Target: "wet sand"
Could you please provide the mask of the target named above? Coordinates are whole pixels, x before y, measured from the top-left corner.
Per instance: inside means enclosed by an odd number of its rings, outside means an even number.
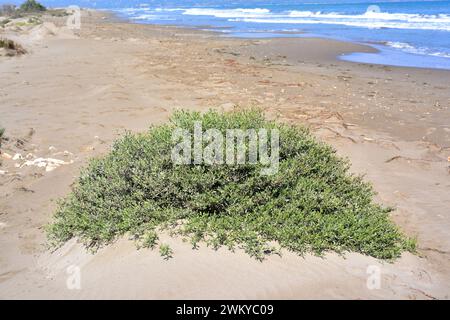
[[[64,21],[50,17],[44,25],[1,31],[24,45],[29,54],[16,57],[0,57],[0,125],[6,128],[7,141],[3,142],[0,184],[0,298],[139,298],[194,298],[267,299],[271,298],[432,299],[448,299],[450,292],[450,118],[450,71],[444,71],[352,63],[335,59],[338,55],[358,51],[372,51],[370,47],[322,39],[297,38],[275,39],[243,39],[223,38],[214,33],[164,26],[136,25],[120,22],[103,13],[83,11],[83,28],[75,33],[62,27]],[[204,247],[194,250],[180,239],[164,238],[174,249],[174,259],[164,261],[155,250],[136,250],[133,242],[124,238],[92,255],[73,240],[54,253],[46,249],[43,226],[50,221],[58,199],[67,195],[80,170],[89,159],[107,153],[114,139],[127,130],[142,132],[153,124],[164,123],[176,108],[185,108],[203,111],[212,108],[229,110],[236,106],[261,106],[270,118],[309,126],[317,137],[333,145],[339,153],[351,159],[353,172],[365,175],[378,192],[377,201],[396,208],[391,217],[407,235],[418,237],[419,255],[406,253],[392,264],[354,253],[339,256],[331,252],[323,258],[311,256],[300,257],[288,252],[260,263],[241,252],[232,253],[224,249],[217,251]],[[374,265],[380,267],[382,278],[380,289],[369,290],[367,268]],[[80,267],[81,289],[69,290],[70,266]],[[24,164],[37,158],[46,159],[45,167]],[[64,161],[59,165],[51,165],[48,158]]]

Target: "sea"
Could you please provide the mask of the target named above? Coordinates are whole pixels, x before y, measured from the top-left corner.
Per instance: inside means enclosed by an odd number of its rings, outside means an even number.
[[[69,5],[112,10],[119,16],[135,23],[150,24],[166,24],[217,31],[224,37],[264,38],[271,37],[321,37],[366,44],[378,49],[378,53],[354,53],[338,57],[341,59],[358,62],[425,68],[450,69],[450,1],[412,1],[322,0],[280,0],[274,1],[252,0],[152,0],[148,1],[140,0],[41,0],[44,5],[56,7]],[[0,3],[20,3],[20,0],[0,0]]]

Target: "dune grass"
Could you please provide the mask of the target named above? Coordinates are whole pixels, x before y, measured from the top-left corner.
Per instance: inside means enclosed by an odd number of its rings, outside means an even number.
[[[267,121],[259,110],[242,110],[229,113],[210,111],[204,114],[182,111],[175,113],[168,124],[151,128],[143,134],[126,134],[114,144],[110,153],[104,157],[92,160],[82,172],[70,195],[61,201],[53,222],[47,227],[50,243],[57,246],[74,237],[93,249],[109,243],[124,235],[132,236],[140,246],[153,248],[159,245],[161,254],[166,258],[172,255],[171,249],[158,241],[161,230],[169,231],[173,235],[180,235],[196,247],[201,241],[216,249],[224,245],[231,250],[242,248],[252,257],[263,259],[268,254],[278,253],[281,248],[293,251],[301,255],[309,252],[320,255],[328,251],[342,252],[352,251],[383,259],[394,259],[406,250],[413,251],[416,243],[403,235],[389,217],[390,210],[373,202],[374,192],[370,184],[363,181],[362,177],[349,174],[349,162],[338,157],[330,146],[317,141],[305,128]],[[173,128],[180,127],[193,131],[194,121],[202,121],[203,129],[216,128],[222,131],[237,128],[245,129],[276,128],[280,133],[280,166],[277,174],[266,176],[260,174],[261,165],[174,165],[171,158]]]
[[[20,55],[25,54],[27,53],[25,49],[19,44],[15,42],[12,40],[4,38],[0,38],[0,48],[4,48],[4,49],[8,50],[9,55]]]
[[[2,142],[3,142],[5,130],[3,127],[0,127],[0,155],[1,155]],[[1,166],[2,164],[2,160],[0,156],[0,164]]]
[[[4,132],[5,134],[5,129],[2,127],[0,127],[0,150],[2,145],[3,140]]]

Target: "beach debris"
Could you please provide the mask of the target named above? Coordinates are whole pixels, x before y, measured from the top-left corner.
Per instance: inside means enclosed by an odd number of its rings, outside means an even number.
[[[50,146],[49,149],[49,151],[55,151],[58,149],[56,147],[52,146]]]
[[[7,153],[3,152],[4,153],[1,153],[2,158],[6,159],[10,159],[13,157]]]
[[[15,145],[17,148],[22,149],[24,148],[25,144],[27,141],[24,139],[17,139]]]
[[[62,165],[65,165],[73,163],[73,161],[67,162],[62,160],[50,158],[37,158],[33,160],[29,160],[23,163],[20,167],[21,169],[25,166],[35,166],[41,168],[45,168],[46,172],[50,172]]]
[[[53,156],[56,156],[63,155],[64,157],[73,156],[73,153],[70,152],[66,150],[62,151],[64,152],[59,152],[53,153]]]
[[[23,186],[16,189],[17,190],[22,192],[31,193],[35,193],[35,191],[31,189],[27,188]]]
[[[0,175],[5,175],[9,172],[5,170],[0,170]]]
[[[36,132],[34,128],[30,128],[27,134],[27,137],[30,138],[32,137],[35,133]]]
[[[448,162],[450,162],[450,156],[447,158]]]
[[[18,160],[22,160],[23,158],[21,154],[19,153],[18,153],[14,155],[12,159],[12,160],[16,161]]]
[[[95,147],[93,146],[83,146],[82,148],[81,146],[81,151],[84,152],[90,152],[95,150]]]
[[[403,158],[402,156],[396,156],[392,157],[385,161],[385,163],[389,163],[395,160]]]
[[[220,105],[220,108],[224,110],[230,110],[236,106],[236,104],[231,102],[226,102],[228,103],[224,103]]]

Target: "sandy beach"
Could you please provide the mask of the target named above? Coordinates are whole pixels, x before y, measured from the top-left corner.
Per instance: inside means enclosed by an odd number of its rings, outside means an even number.
[[[169,26],[141,25],[120,21],[105,12],[83,10],[81,30],[70,30],[65,27],[65,18],[43,16],[43,24],[0,29],[0,34],[21,44],[28,53],[11,57],[0,54],[0,126],[6,129],[0,170],[0,298],[83,299],[390,299],[449,299],[450,290],[450,71],[354,63],[338,60],[339,55],[354,52],[374,52],[373,47],[316,38],[241,39],[223,37],[215,33]],[[51,220],[58,200],[68,194],[82,167],[92,158],[106,154],[116,138],[127,131],[142,132],[152,125],[164,123],[174,110],[182,108],[203,111],[210,109],[230,110],[236,106],[257,106],[263,108],[268,118],[310,127],[315,136],[335,147],[339,154],[350,159],[353,173],[363,174],[374,185],[379,203],[396,208],[391,217],[407,235],[417,238],[418,254],[405,253],[391,264],[353,252],[341,256],[331,252],[322,257],[307,255],[303,257],[287,252],[260,262],[239,251],[232,253],[224,248],[217,251],[202,245],[197,251],[180,239],[167,236],[164,240],[174,249],[174,258],[165,262],[155,250],[137,250],[132,240],[122,239],[92,254],[74,240],[55,251],[48,250],[43,226]],[[371,289],[367,286],[369,266],[379,266],[382,277],[380,289]],[[67,286],[71,265],[81,270],[81,287],[76,290]]]

